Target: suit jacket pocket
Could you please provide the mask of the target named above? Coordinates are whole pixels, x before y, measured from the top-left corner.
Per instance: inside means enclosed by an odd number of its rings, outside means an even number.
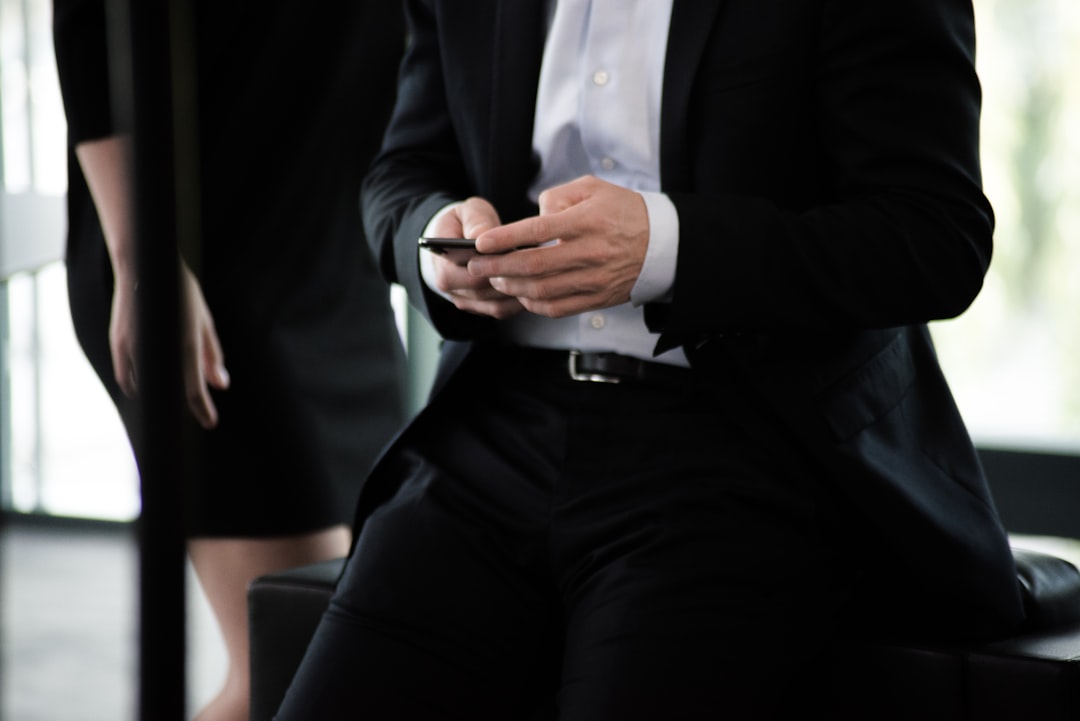
[[[893,408],[903,399],[915,380],[915,366],[905,334],[900,333],[891,342],[857,369],[832,386],[826,393],[820,409],[836,441],[846,441]]]

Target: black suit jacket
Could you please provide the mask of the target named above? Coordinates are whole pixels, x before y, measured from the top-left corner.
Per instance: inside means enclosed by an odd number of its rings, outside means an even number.
[[[934,620],[958,633],[985,634],[1007,630],[1023,618],[1012,558],[973,448],[939,368],[925,322],[962,313],[980,289],[991,254],[992,211],[981,190],[978,154],[979,85],[973,68],[973,13],[969,0],[714,0],[674,0],[665,68],[661,117],[661,183],[680,215],[679,255],[672,302],[646,306],[647,323],[660,335],[658,351],[682,344],[700,373],[740,373],[855,510],[850,527],[873,535],[851,539],[876,549],[867,583],[927,624]],[[492,201],[505,222],[535,212],[524,195],[537,167],[530,145],[544,28],[542,0],[407,0],[412,41],[402,68],[397,108],[363,194],[368,235],[387,278],[400,283],[445,338],[470,341],[491,331],[492,322],[462,313],[424,288],[417,266],[416,238],[435,211],[447,202],[478,194]],[[468,347],[448,342],[437,384],[449,377]]]

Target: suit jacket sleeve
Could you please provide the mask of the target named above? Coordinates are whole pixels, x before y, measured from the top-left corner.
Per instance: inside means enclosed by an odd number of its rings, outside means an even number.
[[[669,345],[712,335],[830,329],[849,330],[897,326],[954,316],[965,310],[979,291],[991,256],[992,212],[982,192],[978,153],[980,89],[974,68],[974,25],[968,0],[919,0],[867,3],[856,0],[832,0],[815,12],[793,4],[792,17],[802,29],[778,22],[771,47],[761,41],[755,49],[704,65],[693,95],[688,130],[699,152],[667,184],[682,223],[680,254],[673,304],[650,311],[653,329],[664,332]],[[732,45],[721,22],[718,43]]]
[[[424,2],[411,0],[405,4],[409,39],[399,78],[398,97],[380,153],[369,172],[362,193],[363,215],[367,237],[384,279],[404,285],[411,303],[427,317],[445,338],[472,337],[492,326],[490,322],[475,316],[467,316],[428,289],[420,276],[417,241],[430,218],[448,203],[475,194],[474,185],[468,177],[446,102],[446,90],[440,64],[440,44],[433,10]]]

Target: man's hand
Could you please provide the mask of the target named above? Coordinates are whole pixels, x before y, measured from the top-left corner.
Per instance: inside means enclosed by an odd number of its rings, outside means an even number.
[[[488,229],[476,236],[479,254],[468,261],[467,269],[475,281],[488,283],[496,291],[515,298],[530,312],[549,317],[561,317],[617,305],[628,301],[646,258],[650,229],[646,205],[640,194],[589,176],[545,191],[539,198],[540,216]],[[518,247],[548,244],[508,253]]]
[[[522,310],[522,305],[514,298],[494,289],[488,279],[472,275],[465,265],[458,265],[444,256],[436,255],[434,259],[435,265],[435,285],[438,290],[448,295],[457,308],[469,312],[501,319],[511,317]],[[456,237],[473,238],[499,225],[499,218],[493,206],[483,198],[473,197],[454,207],[436,219],[432,231],[436,237]]]

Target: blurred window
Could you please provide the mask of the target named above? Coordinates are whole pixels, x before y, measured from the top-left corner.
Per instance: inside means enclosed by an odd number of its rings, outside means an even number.
[[[1073,0],[976,0],[977,62],[983,86],[982,152],[985,189],[996,210],[995,255],[983,290],[971,309],[957,320],[933,325],[933,333],[952,388],[974,437],[982,445],[1080,453],[1080,81],[1080,4]]]
[[[66,130],[51,41],[51,0],[0,0],[0,299],[0,498],[5,510],[128,521],[138,515],[138,484],[133,457],[117,414],[77,344],[68,311],[62,254],[66,225]]]

